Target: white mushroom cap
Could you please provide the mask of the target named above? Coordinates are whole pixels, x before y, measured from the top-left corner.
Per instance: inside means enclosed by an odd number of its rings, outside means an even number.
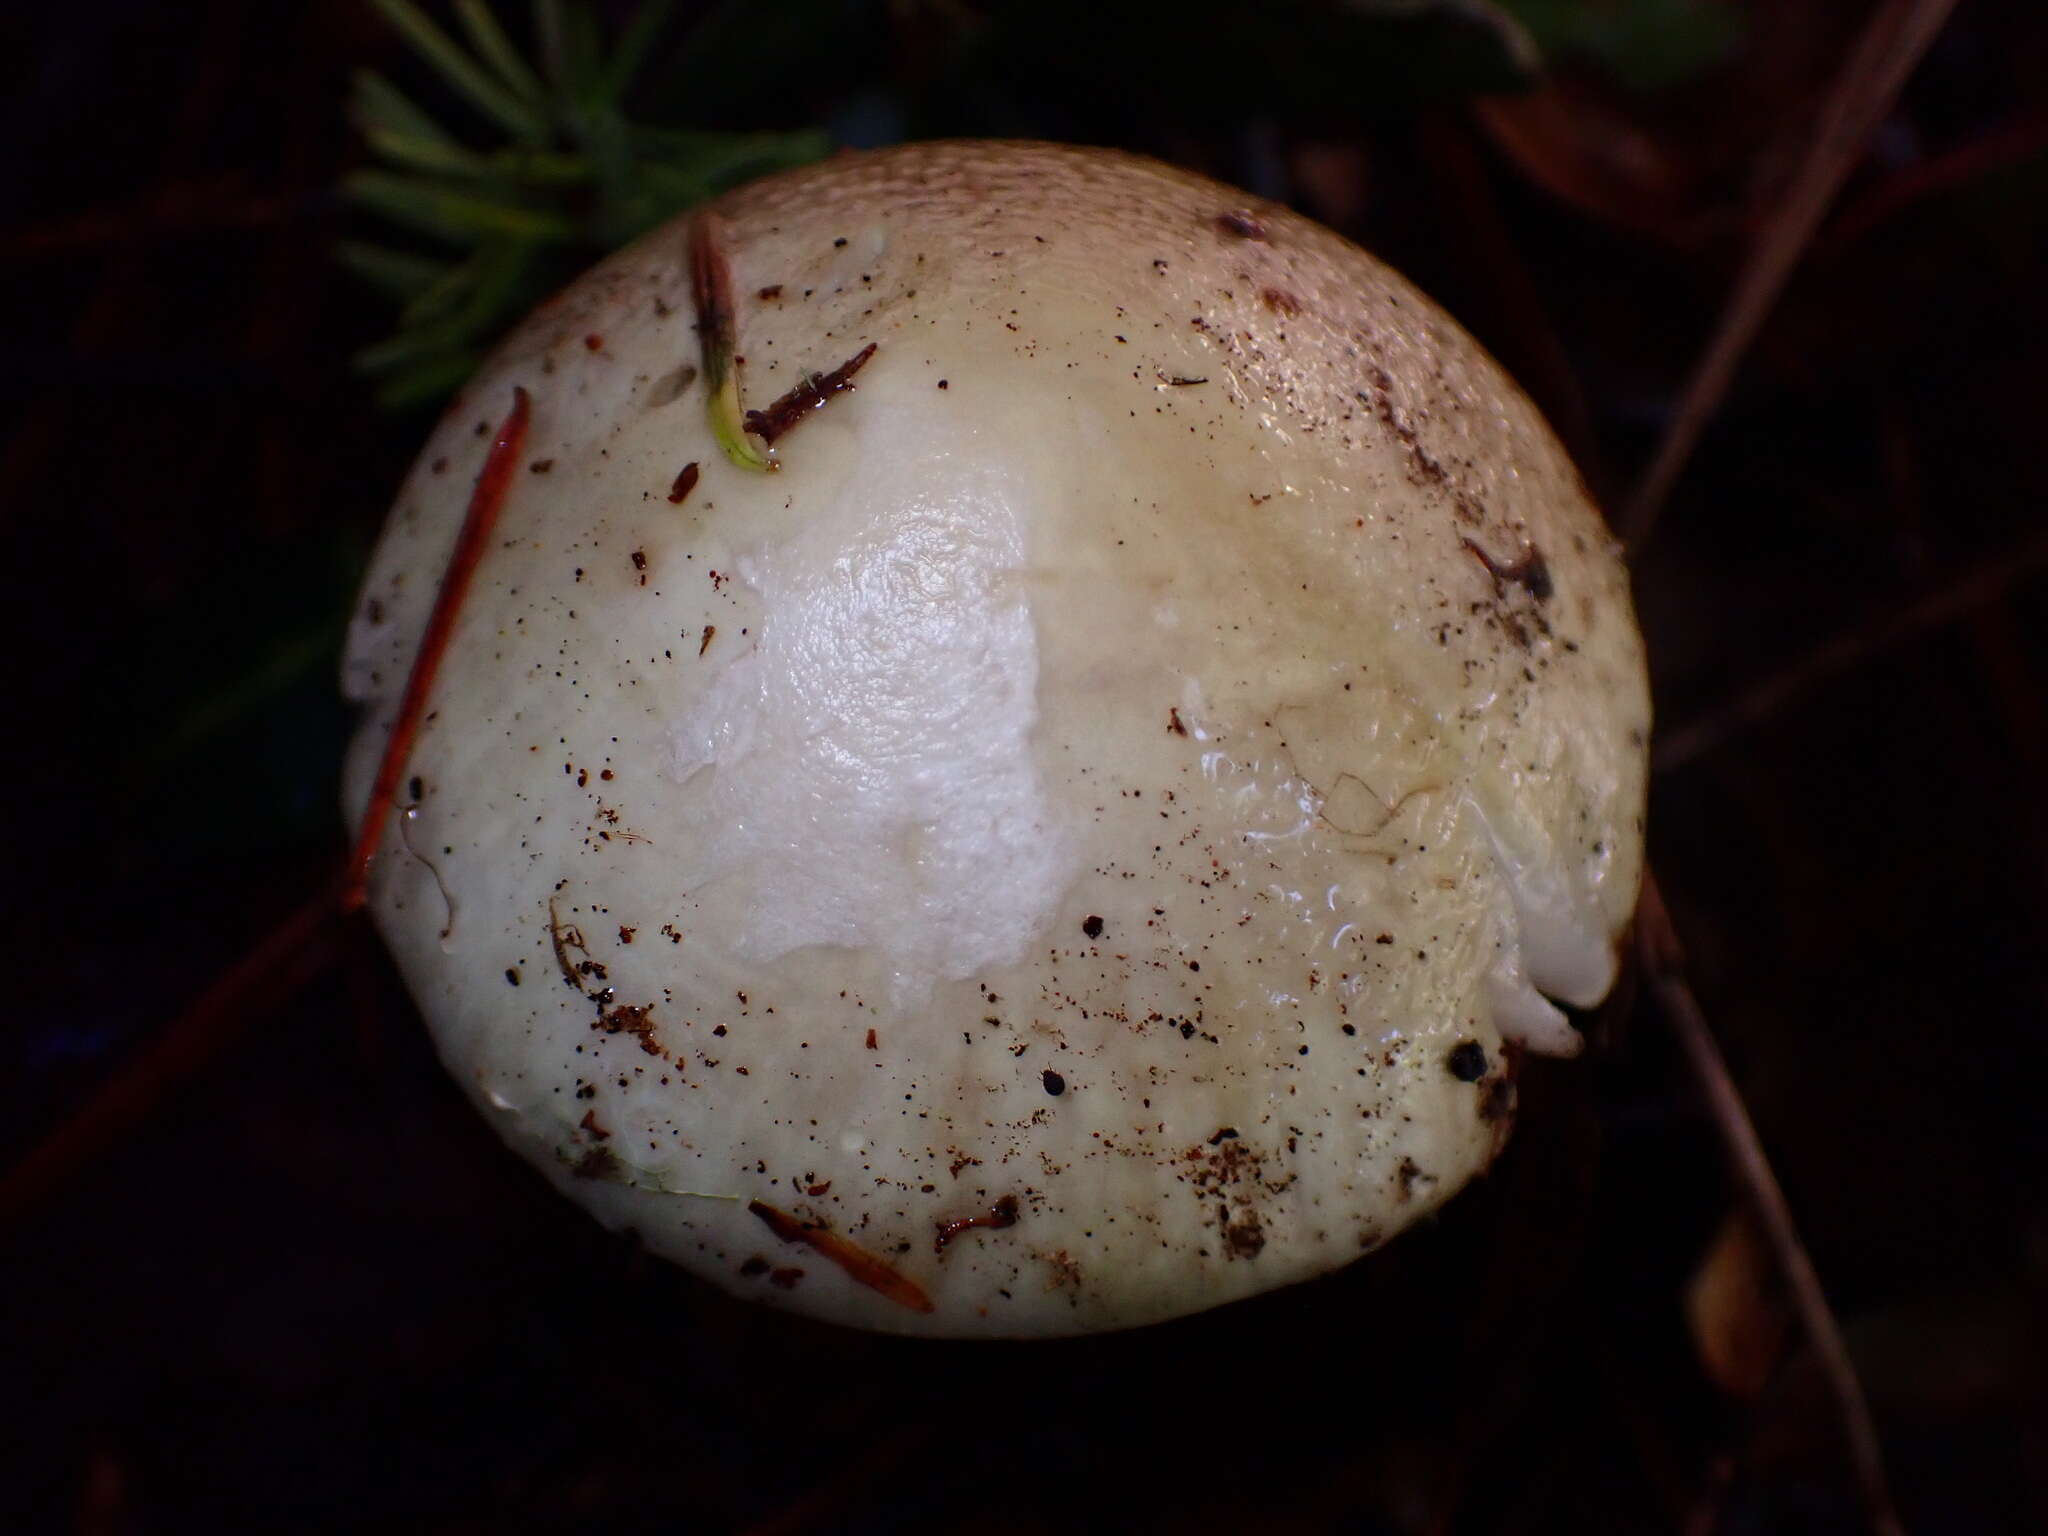
[[[781,439],[772,475],[729,464],[708,428],[683,222],[609,259],[529,320],[481,372],[426,446],[382,539],[347,650],[348,691],[367,706],[346,782],[358,818],[471,487],[517,384],[533,399],[525,456],[447,653],[370,899],[447,1063],[506,1138],[603,1220],[727,1289],[820,1317],[904,1333],[1038,1335],[1120,1328],[1194,1311],[1340,1267],[1436,1207],[1490,1162],[1512,1116],[1511,1048],[1570,1054],[1578,1038],[1549,1000],[1590,1006],[1608,989],[1639,882],[1649,710],[1642,652],[1616,547],[1536,409],[1468,336],[1397,274],[1315,224],[1209,181],[1119,154],[1036,145],[934,144],[835,159],[722,199],[749,406],[876,347],[848,390]],[[701,477],[679,506],[669,492],[690,462]]]

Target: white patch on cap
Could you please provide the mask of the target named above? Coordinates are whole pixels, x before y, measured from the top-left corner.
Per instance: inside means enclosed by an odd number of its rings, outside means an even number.
[[[872,948],[886,957],[904,1000],[926,993],[932,984],[1020,961],[1052,917],[1075,867],[1071,840],[1056,826],[1033,746],[1039,654],[1024,570],[1031,490],[1024,472],[985,447],[919,438],[898,415],[885,441],[861,431],[857,462],[827,506],[799,510],[801,525],[742,556],[736,574],[760,599],[750,649],[734,657],[671,730],[677,778],[711,775],[699,821],[698,872],[749,917],[734,946],[743,958],[765,962],[809,944]]]

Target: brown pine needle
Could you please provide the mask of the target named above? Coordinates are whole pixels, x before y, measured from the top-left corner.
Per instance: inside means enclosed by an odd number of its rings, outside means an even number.
[[[1842,248],[1857,244],[1882,225],[1923,201],[1953,194],[1980,181],[2014,170],[2048,150],[2048,105],[2025,107],[1980,137],[1949,150],[1922,158],[1884,178],[1837,215],[1820,239],[1827,247]]]
[[[515,385],[512,409],[499,429],[479,475],[412,666],[349,861],[340,901],[343,912],[357,911],[366,901],[370,870],[390,819],[397,791],[425,714],[425,707],[470,586],[509,492],[530,422],[530,398],[525,388]]]
[[[1659,733],[1653,751],[1653,768],[1660,775],[1686,766],[1761,724],[1808,690],[1851,672],[1867,660],[1923,632],[1941,628],[1997,601],[2048,569],[2048,532],[2018,547],[1986,558],[1917,599],[1832,638],[1689,721]]]
[[[1645,979],[1680,1043],[1736,1175],[1751,1200],[1786,1279],[1803,1326],[1835,1398],[1872,1529],[1882,1536],[1904,1536],[1890,1497],[1875,1426],[1848,1348],[1764,1147],[1684,973],[1683,953],[1652,873],[1646,873],[1636,920],[1637,945]]]
[[[0,1177],[0,1231],[8,1230],[65,1180],[140,1125],[159,1104],[259,1018],[282,1005],[338,960],[344,933],[332,882],[324,882],[316,893],[218,977],[180,1015],[97,1085],[83,1104]]]
[[[1628,503],[1620,527],[1631,553],[1638,553],[1650,536],[1662,507],[1726,394],[1739,365],[1840,188],[1861,157],[1865,145],[1953,9],[1956,0],[1886,0],[1873,15],[1839,72],[1818,120],[1804,160],[1762,230],[1721,315],[1714,334],[1687,383],[1678,411]]]

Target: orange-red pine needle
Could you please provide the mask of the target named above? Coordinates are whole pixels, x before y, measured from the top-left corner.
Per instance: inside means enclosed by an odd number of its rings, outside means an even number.
[[[341,895],[342,911],[360,910],[366,898],[370,868],[389,822],[399,783],[409,761],[428,698],[473,577],[502,510],[527,434],[531,407],[527,390],[515,386],[513,408],[499,430],[479,476],[409,675],[398,714],[385,748],[363,821],[349,859]]]
[[[854,1281],[915,1312],[930,1314],[936,1307],[924,1290],[884,1261],[845,1238],[824,1228],[807,1225],[788,1213],[759,1200],[751,1200],[747,1208],[783,1242],[807,1246],[846,1272]]]

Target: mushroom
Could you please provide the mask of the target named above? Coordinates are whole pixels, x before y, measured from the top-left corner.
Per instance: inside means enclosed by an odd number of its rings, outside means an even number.
[[[598,1218],[727,1290],[824,1319],[908,1334],[1040,1336],[1123,1328],[1193,1312],[1339,1268],[1437,1208],[1497,1155],[1513,1114],[1517,1053],[1577,1050],[1566,1015],[1607,991],[1640,882],[1649,711],[1642,650],[1616,545],[1538,411],[1468,336],[1399,275],[1314,223],[1208,180],[1123,154],[1040,145],[948,143],[848,156],[744,188],[612,256],[518,328],[449,410],[407,480],[374,558],[346,651],[347,691],[366,707],[345,778],[354,823],[388,758],[368,900],[451,1071],[503,1137]],[[482,542],[413,739],[389,750],[404,688],[483,468],[498,524]]]

